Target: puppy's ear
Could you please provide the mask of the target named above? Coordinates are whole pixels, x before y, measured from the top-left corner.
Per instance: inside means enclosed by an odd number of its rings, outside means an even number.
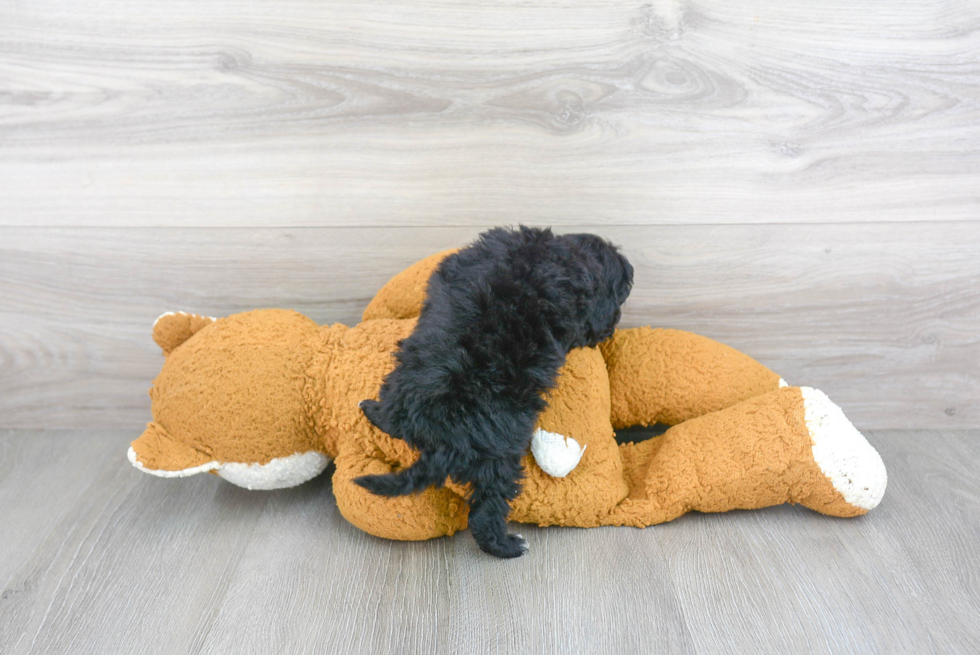
[[[628,298],[633,284],[633,278],[634,270],[631,264],[626,257],[617,252],[616,254],[620,261],[621,265],[621,271],[614,285],[615,292],[619,302],[621,304]]]
[[[628,259],[619,251],[619,247],[596,235],[590,234],[571,234],[565,236],[595,260],[597,268],[593,271],[601,277],[601,293],[607,293],[612,292],[616,297],[618,304],[622,304],[629,295],[633,282],[633,268]]]

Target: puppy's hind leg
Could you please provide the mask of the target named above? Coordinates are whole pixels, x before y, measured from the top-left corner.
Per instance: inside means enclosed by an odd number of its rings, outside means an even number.
[[[522,476],[520,458],[495,459],[486,459],[478,464],[472,480],[473,492],[469,499],[470,510],[469,517],[469,526],[476,542],[483,551],[500,558],[512,558],[522,556],[528,549],[526,541],[519,535],[511,535],[507,533],[506,524],[510,509],[509,502],[519,494],[521,487],[518,481]]]

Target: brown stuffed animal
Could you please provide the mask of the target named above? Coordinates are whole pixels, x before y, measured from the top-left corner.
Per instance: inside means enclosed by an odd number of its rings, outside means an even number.
[[[813,389],[788,387],[777,375],[744,354],[710,339],[681,331],[645,328],[622,329],[598,347],[571,351],[525,459],[523,491],[512,504],[511,521],[583,527],[610,525],[646,526],[671,520],[689,511],[716,512],[797,502],[824,514],[843,517],[863,514],[880,503],[886,484],[885,468],[877,452],[823,393]],[[403,442],[375,429],[357,408],[360,399],[376,397],[383,378],[391,370],[397,342],[412,331],[431,271],[448,252],[429,257],[393,278],[368,305],[361,324],[320,326],[292,310],[257,310],[219,319],[180,313],[161,316],[152,333],[167,358],[150,392],[154,420],[130,448],[129,458],[141,471],[172,478],[210,471],[242,487],[266,489],[294,486],[319,474],[334,459],[333,489],[341,512],[349,521],[371,534],[392,539],[421,540],[455,533],[467,526],[467,489],[451,482],[409,497],[376,497],[351,481],[358,476],[391,472],[411,464],[418,455]],[[673,425],[663,435],[642,442],[617,445],[614,429],[656,423]]]

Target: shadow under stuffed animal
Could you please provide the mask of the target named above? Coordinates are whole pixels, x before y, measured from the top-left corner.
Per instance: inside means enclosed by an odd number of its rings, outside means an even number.
[[[797,503],[828,516],[861,516],[879,503],[886,487],[886,468],[876,451],[822,392],[806,387],[790,387],[777,375],[743,353],[702,336],[676,330],[643,328],[620,329],[599,347],[572,350],[538,423],[524,466],[523,491],[513,502],[509,520],[546,526],[646,526],[670,521],[689,511],[716,512]],[[448,251],[429,257],[392,278],[368,305],[361,324],[320,326],[292,310],[256,310],[218,319],[183,313],[165,314],[154,325],[153,336],[167,358],[150,392],[154,420],[129,449],[129,460],[141,471],[163,477],[183,477],[208,471],[249,490],[295,486],[320,474],[332,458],[336,462],[333,486],[339,510],[348,521],[375,536],[401,540],[422,540],[452,534],[467,527],[467,488],[451,481],[414,495],[391,498],[376,496],[352,482],[359,476],[392,472],[413,464],[418,453],[371,425],[357,406],[363,398],[376,398],[383,379],[393,366],[396,344],[411,332],[423,301],[428,277]],[[663,435],[637,443],[617,444],[614,429],[658,423],[672,425]]]

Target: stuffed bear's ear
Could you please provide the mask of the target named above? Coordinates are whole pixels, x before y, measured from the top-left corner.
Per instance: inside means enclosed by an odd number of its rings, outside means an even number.
[[[176,440],[161,425],[155,423],[149,423],[143,434],[131,444],[128,455],[129,459],[134,466],[145,472],[162,477],[183,477],[209,471],[218,467],[219,463],[210,455]]]
[[[197,332],[217,320],[213,317],[208,317],[182,312],[168,312],[157,318],[153,327],[153,339],[161,348],[166,356],[174,350]]]

